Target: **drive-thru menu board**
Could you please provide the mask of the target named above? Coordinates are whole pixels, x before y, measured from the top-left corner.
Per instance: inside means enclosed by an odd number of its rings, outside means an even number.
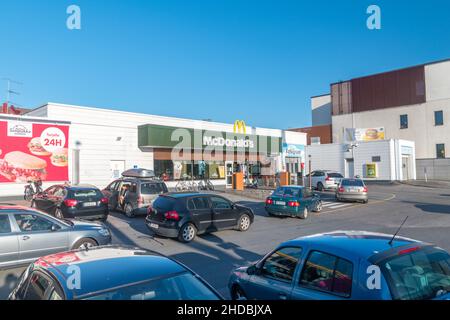
[[[36,123],[25,121],[0,121],[0,183],[23,183],[40,180],[45,181],[68,181],[68,158],[69,126],[40,123]]]

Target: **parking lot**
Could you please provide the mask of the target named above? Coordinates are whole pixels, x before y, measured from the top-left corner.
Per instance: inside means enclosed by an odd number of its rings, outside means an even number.
[[[394,185],[373,185],[369,187],[370,193],[369,204],[335,202],[333,193],[327,192],[321,194],[324,204],[324,210],[320,213],[312,213],[307,220],[269,217],[264,210],[264,203],[259,201],[228,194],[226,196],[237,203],[251,207],[256,215],[255,221],[248,232],[226,231],[200,236],[191,243],[185,244],[169,239],[153,236],[144,223],[144,217],[130,219],[119,213],[113,212],[106,223],[113,233],[113,244],[137,246],[157,251],[181,261],[202,276],[228,299],[229,295],[226,287],[231,270],[235,267],[245,265],[257,260],[281,242],[301,236],[336,230],[362,230],[387,233],[394,233],[405,217],[410,216],[400,233],[403,236],[434,243],[445,249],[450,250],[447,231],[450,226],[450,189],[428,188],[396,184]],[[4,299],[8,293],[8,286],[13,284],[22,269],[0,271],[0,299]]]

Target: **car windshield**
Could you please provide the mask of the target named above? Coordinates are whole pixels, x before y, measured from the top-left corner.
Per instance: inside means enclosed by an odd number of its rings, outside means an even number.
[[[160,183],[145,183],[141,184],[141,193],[145,195],[158,194],[160,194],[168,191],[164,187],[164,185]]]
[[[187,272],[186,273],[163,279],[156,280],[117,289],[86,298],[83,300],[219,300],[219,297],[201,281],[191,274]]]
[[[380,266],[390,287],[394,299],[399,300],[415,300],[432,299],[450,292],[450,255],[441,249],[433,248],[429,247],[409,253],[397,256],[384,262]]]
[[[364,187],[364,184],[362,180],[355,180],[351,179],[353,180],[343,180],[341,184],[343,186],[351,186],[360,187]]]

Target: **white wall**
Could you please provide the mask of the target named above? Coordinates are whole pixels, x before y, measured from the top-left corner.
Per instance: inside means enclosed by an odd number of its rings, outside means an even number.
[[[311,98],[312,118],[312,126],[318,126],[327,125],[331,124],[332,120],[331,115],[332,112],[331,95],[327,95],[319,96]]]
[[[348,144],[338,144],[312,145],[306,147],[306,172],[309,172],[309,167],[308,158],[311,154],[312,170],[331,170],[339,172],[348,178],[345,166],[345,159],[353,156],[354,164],[354,174],[365,178],[365,165],[375,163],[372,158],[379,156],[382,161],[376,162],[377,166],[377,178],[372,180],[390,181],[399,180],[403,180],[401,167],[402,163],[401,146],[408,146],[412,148],[414,155],[415,149],[414,142],[402,140],[382,140],[384,141],[363,142],[359,143],[352,153],[346,151],[350,148]],[[416,178],[415,159],[413,155],[411,163],[412,168],[411,173],[414,179]]]
[[[332,123],[333,142],[340,143],[344,142],[343,128],[353,128],[352,124],[354,120],[354,128],[385,127],[386,139],[395,139],[406,140],[415,142],[417,159],[432,158],[436,158],[436,144],[445,143],[446,147],[447,156],[450,156],[450,99],[444,100],[437,100],[417,105],[356,113],[343,115],[333,116]],[[441,109],[444,114],[444,126],[434,126],[434,111],[440,111]],[[400,115],[408,114],[408,129],[400,129]]]
[[[443,62],[427,65],[425,67],[426,98],[428,102],[436,100],[450,99],[450,61]]]
[[[331,170],[343,173],[345,170],[344,156],[344,152],[345,146],[341,144],[326,144],[322,145],[314,145],[306,146],[306,152],[305,169],[308,174],[309,170],[309,159],[311,159],[311,171],[318,170]]]

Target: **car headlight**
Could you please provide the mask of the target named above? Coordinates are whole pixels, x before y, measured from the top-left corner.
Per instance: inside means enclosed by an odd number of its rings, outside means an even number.
[[[99,229],[98,231],[101,235],[106,237],[111,235],[110,234],[110,233],[108,229]]]

